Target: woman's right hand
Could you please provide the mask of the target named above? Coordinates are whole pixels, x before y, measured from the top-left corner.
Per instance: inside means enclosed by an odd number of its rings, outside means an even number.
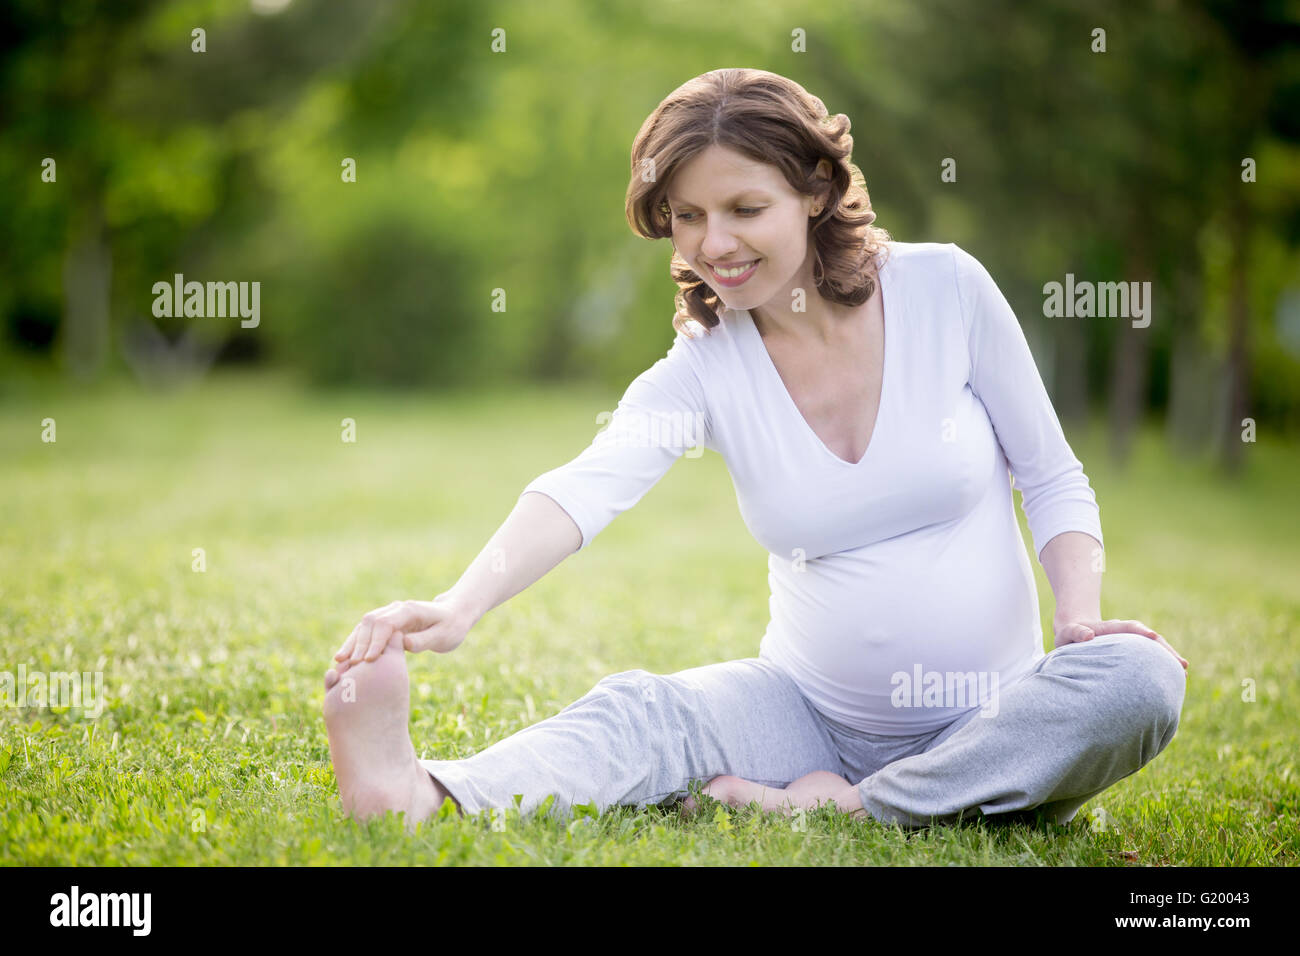
[[[386,606],[366,613],[334,657],[336,661],[374,661],[380,656],[389,642],[399,635],[405,650],[409,652],[428,650],[444,653],[453,650],[461,644],[478,618],[445,592],[430,601],[407,600],[393,602]]]

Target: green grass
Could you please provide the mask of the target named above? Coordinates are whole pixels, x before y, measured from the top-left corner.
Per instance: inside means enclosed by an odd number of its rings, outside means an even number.
[[[798,831],[790,818],[713,805],[691,822],[669,809],[620,808],[567,822],[510,815],[501,831],[485,818],[431,820],[411,837],[394,817],[360,826],[343,818],[320,713],[324,667],[362,612],[399,598],[429,598],[450,585],[496,529],[528,479],[578,453],[618,394],[542,389],[450,398],[302,392],[283,379],[220,374],[181,394],[151,397],[117,386],[79,393],[28,388],[1,403],[0,669],[103,671],[108,705],[96,720],[72,710],[0,708],[0,864],[850,864],[1253,865],[1297,863],[1296,686],[1300,686],[1298,513],[1293,496],[1300,450],[1264,439],[1249,449],[1249,470],[1240,484],[1167,457],[1154,430],[1143,434],[1132,468],[1120,474],[1107,463],[1100,431],[1070,436],[1098,493],[1109,552],[1102,613],[1140,619],[1162,631],[1192,664],[1180,732],[1161,757],[1092,800],[1069,826],[975,823],[910,832],[818,809]],[[483,619],[455,653],[412,655],[413,738],[422,757],[464,757],[570,703],[607,673],[637,667],[663,672],[754,654],[767,619],[765,554],[744,529],[721,457],[681,460],[639,506],[617,519],[592,546]],[[1046,634],[1054,604],[1044,575],[1035,562]],[[357,443],[340,441],[342,418],[357,420]],[[56,419],[57,443],[39,440],[44,417]],[[192,571],[192,549],[205,548],[206,572]],[[1242,701],[1244,679],[1254,680],[1255,701]],[[1094,808],[1104,807],[1108,827],[1092,824]]]

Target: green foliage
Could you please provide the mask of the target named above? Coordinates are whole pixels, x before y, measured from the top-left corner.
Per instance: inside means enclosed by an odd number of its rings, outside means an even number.
[[[789,75],[853,121],[856,157],[884,225],[903,241],[958,241],[988,263],[1035,341],[1055,348],[1057,364],[1087,363],[1085,401],[1114,393],[1110,357],[1127,346],[1105,322],[1065,330],[1039,316],[1042,285],[1069,272],[1090,277],[1147,275],[1155,281],[1160,314],[1148,337],[1151,407],[1172,401],[1167,369],[1176,341],[1221,358],[1228,354],[1233,250],[1247,248],[1251,359],[1234,367],[1251,378],[1250,407],[1276,433],[1300,427],[1299,358],[1277,311],[1297,272],[1300,213],[1296,75],[1286,38],[1295,36],[1295,12],[1275,4],[1236,10],[1210,0],[1168,6],[1106,0],[1100,4],[932,1],[903,5],[765,3],[738,20],[703,25],[689,5],[623,6],[580,0],[533,4],[342,0],[297,0],[275,15],[260,15],[244,0],[62,4],[56,17],[24,0],[8,11],[0,162],[0,363],[11,349],[50,353],[64,369],[74,343],[105,333],[100,362],[122,369],[128,329],[150,316],[151,284],[179,272],[196,279],[262,281],[266,321],[256,331],[203,319],[201,336],[235,355],[298,370],[314,382],[447,387],[463,383],[575,378],[622,386],[667,350],[673,309],[669,243],[647,244],[629,234],[623,215],[630,142],[642,120],[669,90],[728,59]],[[106,330],[68,304],[66,282],[87,281],[74,251],[83,238],[111,260]],[[58,160],[58,183],[40,182],[43,158]],[[1257,182],[1240,182],[1243,156],[1258,161]],[[1107,26],[1107,52],[1093,52],[1091,30]],[[207,51],[191,50],[191,29],[206,28]],[[194,320],[157,322],[174,339]],[[957,180],[941,182],[940,163],[955,159]],[[344,158],[356,161],[356,182],[341,179]],[[506,51],[491,49],[495,28],[505,29]],[[506,294],[506,312],[493,310],[495,290]],[[807,51],[790,49],[799,29]]]
[[[272,329],[276,345],[293,356],[316,384],[335,385],[363,380],[390,386],[459,386],[475,381],[481,370],[475,359],[486,351],[486,329],[465,297],[468,292],[458,280],[467,268],[459,251],[440,247],[438,238],[417,235],[405,224],[378,225],[324,251],[321,258],[266,301],[285,318]]]

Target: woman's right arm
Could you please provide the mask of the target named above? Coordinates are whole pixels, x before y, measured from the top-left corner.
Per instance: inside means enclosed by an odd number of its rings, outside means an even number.
[[[539,491],[523,493],[506,519],[452,588],[429,601],[401,601],[365,614],[334,659],[376,660],[396,633],[401,632],[406,651],[434,650],[442,653],[455,649],[484,614],[534,583],[580,547],[583,536],[574,521],[554,500]]]
[[[607,425],[583,452],[569,462],[537,477],[525,487],[511,513],[454,586],[431,601],[399,601],[366,614],[334,658],[375,661],[398,632],[406,650],[449,651],[460,645],[469,630],[489,610],[528,587],[570,554],[584,547],[620,513],[633,506],[689,448],[709,444],[710,428],[702,380],[685,337],[680,332],[667,354],[630,383]]]
[[[581,533],[572,518],[551,498],[539,491],[522,494],[507,518],[451,589],[440,597],[463,608],[471,619],[471,626],[490,610],[517,594],[538,580],[581,546]]]

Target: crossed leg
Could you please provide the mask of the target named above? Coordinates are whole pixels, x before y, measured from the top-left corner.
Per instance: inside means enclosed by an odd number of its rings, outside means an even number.
[[[967,817],[1033,810],[1057,823],[1068,823],[1086,801],[1147,764],[1167,746],[1177,730],[1185,689],[1185,674],[1179,663],[1158,643],[1137,634],[1111,634],[1057,648],[1040,659],[1027,675],[1002,692],[993,717],[974,710],[940,733],[923,752],[890,763],[857,784],[862,806],[874,819],[909,827],[957,821]]]
[[[779,790],[731,775],[714,778],[703,791],[734,807],[757,801],[763,809],[787,812],[833,802],[842,812],[908,827],[954,822],[968,817],[1009,815],[1031,810],[1056,822],[1068,823],[1087,800],[1144,766],[1166,747],[1176,732],[1185,690],[1184,670],[1163,647],[1138,634],[1113,634],[1055,649],[1003,694],[992,717],[974,709],[953,722],[916,754],[890,762],[855,785],[835,773],[817,771]]]
[[[704,791],[735,806],[757,799],[763,808],[790,811],[833,802],[841,811],[911,827],[1033,809],[1066,823],[1088,799],[1144,766],[1167,746],[1177,729],[1185,687],[1184,671],[1162,647],[1139,635],[1116,634],[1058,648],[1041,659],[1027,675],[1003,692],[994,716],[973,709],[935,737],[923,752],[893,761],[856,784],[825,768],[839,765],[839,753],[814,711],[789,680],[760,659],[724,662],[661,676],[637,670],[611,675],[564,710],[464,760],[418,760],[409,737],[409,681],[401,644],[390,645],[378,660],[327,672],[325,710],[332,757],[346,812],[359,818],[394,809],[405,813],[408,825],[429,816],[449,797],[462,813],[513,805],[512,794],[521,793],[525,812],[555,792],[561,812],[576,802],[643,805],[686,794],[688,780],[709,780]]]
[[[747,658],[700,666],[668,674],[652,674],[640,668],[609,675],[560,712],[461,760],[420,760],[468,813],[512,805],[518,793],[520,813],[528,813],[554,794],[553,814],[566,815],[575,804],[647,806],[689,797],[689,783],[734,773],[762,787],[778,789],[815,770],[839,766],[839,752],[816,712],[791,679],[765,659]]]
[[[408,827],[428,817],[450,798],[462,814],[515,806],[526,814],[554,794],[556,814],[568,813],[574,803],[594,803],[601,809],[614,805],[648,805],[687,795],[690,782],[736,772],[776,790],[816,769],[839,765],[838,750],[811,705],[786,675],[764,659],[754,658],[726,661],[662,675],[638,669],[609,675],[560,712],[463,759],[418,759],[409,736],[409,680],[401,641],[393,641],[376,661],[339,665],[326,673],[324,710],[332,760],[346,813],[361,819],[388,811],[404,813]]]

